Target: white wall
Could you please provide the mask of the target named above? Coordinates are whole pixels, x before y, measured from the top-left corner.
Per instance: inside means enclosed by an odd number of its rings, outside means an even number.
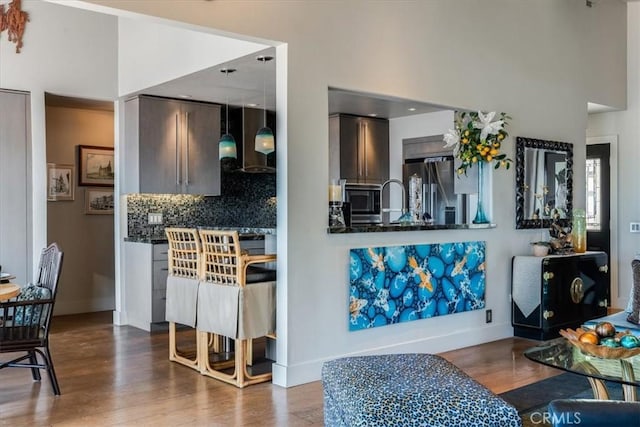
[[[509,307],[510,261],[514,254],[528,253],[531,232],[515,230],[514,170],[502,171],[493,183],[493,191],[503,198],[492,219],[498,229],[438,232],[372,233],[357,235],[329,235],[326,231],[326,184],[328,180],[328,87],[337,87],[471,109],[506,111],[513,117],[510,134],[575,143],[576,189],[584,188],[584,144],[587,101],[624,107],[626,71],[624,52],[626,4],[619,2],[599,2],[595,8],[586,8],[583,0],[520,2],[504,0],[434,0],[426,2],[373,2],[357,0],[338,4],[331,1],[297,2],[280,1],[184,2],[176,9],[171,2],[142,0],[122,1],[96,1],[92,2],[281,42],[277,55],[279,152],[278,171],[278,362],[274,369],[274,383],[287,386],[318,379],[323,361],[348,354],[415,351],[436,352],[512,336]],[[484,239],[487,243],[487,308],[493,309],[494,322],[486,326],[482,310],[350,333],[347,324],[348,250],[354,247]],[[575,206],[584,206],[584,192],[575,191]],[[513,138],[504,145],[513,157]]]
[[[640,35],[640,29],[637,24],[640,20],[640,4],[631,1],[628,5],[627,66],[627,107],[626,111],[593,114],[589,115],[587,133],[587,137],[599,137],[613,135],[618,135],[617,169],[611,169],[612,176],[617,173],[618,193],[618,229],[612,231],[617,234],[618,244],[617,251],[619,255],[617,260],[611,260],[617,263],[619,287],[612,283],[612,305],[621,308],[626,306],[632,282],[631,260],[640,252],[640,233],[629,233],[629,222],[640,222],[640,192],[638,186],[640,175],[638,168],[638,160],[640,156],[640,100]]]

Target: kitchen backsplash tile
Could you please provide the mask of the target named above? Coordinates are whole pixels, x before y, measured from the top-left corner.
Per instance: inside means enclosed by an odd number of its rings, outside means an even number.
[[[231,172],[222,174],[222,196],[177,195],[157,194],[131,194],[127,196],[127,206],[128,236],[162,236],[166,227],[176,226],[183,227],[212,226],[276,228],[276,174]],[[162,213],[163,223],[158,225],[148,225],[148,216],[149,212]]]

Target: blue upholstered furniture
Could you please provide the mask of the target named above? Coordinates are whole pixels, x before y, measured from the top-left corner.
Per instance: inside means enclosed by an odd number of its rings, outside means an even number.
[[[499,427],[521,426],[521,420],[516,409],[442,357],[429,354],[390,354],[386,355],[349,357],[325,362],[322,369],[322,379],[324,398],[324,418],[326,426],[493,426]]]
[[[550,402],[548,409],[549,420],[554,427],[574,427],[578,426],[583,427],[611,427],[634,426],[640,425],[640,402],[633,402],[606,400],[578,399],[561,399]]]

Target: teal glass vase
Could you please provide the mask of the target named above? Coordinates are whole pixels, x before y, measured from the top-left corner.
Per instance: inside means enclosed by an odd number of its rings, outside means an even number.
[[[484,196],[485,176],[485,163],[486,162],[482,161],[477,162],[478,172],[478,193],[476,215],[472,222],[474,224],[489,224],[490,222],[484,210],[483,203]]]

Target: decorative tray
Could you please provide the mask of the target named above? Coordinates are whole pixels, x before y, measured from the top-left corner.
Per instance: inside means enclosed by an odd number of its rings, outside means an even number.
[[[605,359],[620,359],[632,357],[640,354],[640,347],[635,348],[613,347],[609,347],[602,345],[598,345],[579,341],[579,336],[588,330],[577,328],[576,330],[568,329],[559,331],[560,335],[566,338],[573,345],[578,348],[584,353],[593,356]],[[629,333],[630,332],[617,332],[614,337],[618,338]]]

